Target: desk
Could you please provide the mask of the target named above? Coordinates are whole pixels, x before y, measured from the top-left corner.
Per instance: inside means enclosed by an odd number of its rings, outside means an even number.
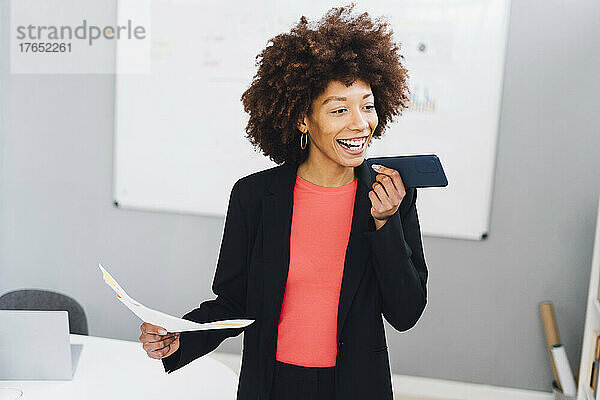
[[[108,400],[132,399],[149,400],[191,399],[234,400],[237,392],[238,376],[224,364],[207,355],[196,360],[180,369],[169,374],[165,373],[161,360],[149,359],[140,342],[125,341],[81,335],[71,334],[71,345],[83,345],[72,381],[16,381],[0,380],[0,387],[16,387],[24,392],[20,400]]]

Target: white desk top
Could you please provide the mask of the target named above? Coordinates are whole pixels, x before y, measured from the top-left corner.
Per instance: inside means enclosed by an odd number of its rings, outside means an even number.
[[[89,336],[70,334],[71,344],[82,344],[83,348],[72,381],[14,381],[0,380],[0,387],[16,387],[23,391],[22,400],[96,400],[140,399],[144,400],[191,399],[232,400],[236,398],[238,377],[229,367],[207,355],[203,356],[180,369],[169,374],[165,373],[161,360],[149,359],[140,342],[133,342]]]

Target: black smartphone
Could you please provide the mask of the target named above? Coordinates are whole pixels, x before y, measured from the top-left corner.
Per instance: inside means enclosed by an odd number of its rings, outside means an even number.
[[[443,187],[447,186],[448,182],[440,161],[436,155],[431,154],[425,155],[412,155],[368,158],[364,162],[366,163],[371,174],[371,186],[375,179],[377,173],[372,167],[373,163],[397,170],[400,174],[405,188]]]

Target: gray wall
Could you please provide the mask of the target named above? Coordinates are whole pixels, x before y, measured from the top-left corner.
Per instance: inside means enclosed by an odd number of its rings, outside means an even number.
[[[500,130],[489,239],[479,242],[427,237],[423,240],[430,272],[428,308],[417,326],[403,334],[386,325],[394,373],[548,391],[552,376],[537,307],[541,300],[553,300],[562,337],[575,372],[579,363],[600,182],[598,155],[600,147],[599,78],[600,1],[586,0],[576,2],[548,1],[513,2],[508,38]],[[7,53],[2,53],[3,120],[0,177],[0,292],[26,287],[50,288],[69,294],[81,302],[88,315],[91,335],[137,340],[140,322],[118,303],[102,279],[96,264],[103,261],[134,297],[165,312],[181,315],[213,296],[210,289],[223,228],[223,219],[123,210],[112,207],[113,75],[9,75]],[[242,336],[224,342],[219,350],[240,352]],[[4,49],[8,32],[7,4],[2,2]]]

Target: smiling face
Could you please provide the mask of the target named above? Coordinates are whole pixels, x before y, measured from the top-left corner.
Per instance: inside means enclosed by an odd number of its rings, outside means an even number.
[[[350,167],[357,167],[363,162],[367,146],[378,123],[378,119],[374,104],[374,99],[370,85],[360,80],[356,80],[351,86],[347,87],[340,81],[331,81],[322,95],[313,101],[311,114],[308,118],[304,118],[298,126],[301,132],[309,132],[309,161],[333,166]]]

